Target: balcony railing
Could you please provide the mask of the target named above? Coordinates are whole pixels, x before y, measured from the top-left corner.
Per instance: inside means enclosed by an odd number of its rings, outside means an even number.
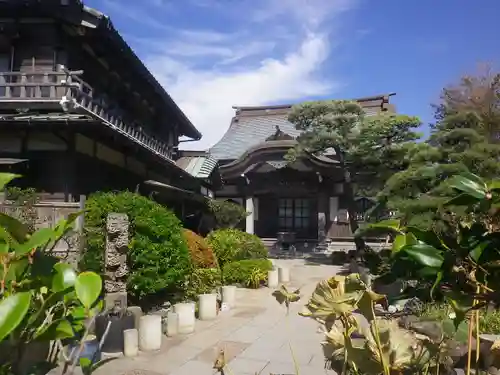
[[[132,124],[124,120],[117,112],[106,105],[93,88],[79,77],[83,72],[73,72],[62,69],[60,71],[50,72],[0,72],[0,102],[16,103],[16,107],[24,102],[26,105],[43,102],[52,103],[60,103],[62,109],[70,113],[83,113],[101,121],[105,125],[118,132],[159,156],[170,161],[172,160],[172,147],[150,135],[141,129],[140,125]]]

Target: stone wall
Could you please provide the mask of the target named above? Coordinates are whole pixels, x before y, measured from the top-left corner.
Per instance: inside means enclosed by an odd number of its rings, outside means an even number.
[[[36,229],[47,227],[53,227],[60,220],[66,218],[69,214],[80,211],[83,203],[75,202],[40,202],[32,206],[34,225]],[[79,258],[81,240],[81,230],[83,227],[83,217],[80,217],[75,224],[75,229],[68,234],[56,244],[53,251],[55,255],[76,266]],[[7,201],[0,201],[0,212],[22,219],[23,215],[23,207],[11,203]]]

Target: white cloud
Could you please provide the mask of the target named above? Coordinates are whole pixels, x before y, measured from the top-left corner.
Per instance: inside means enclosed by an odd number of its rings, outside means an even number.
[[[341,83],[331,71],[325,72],[324,67],[332,48],[340,41],[331,26],[338,24],[338,15],[342,14],[352,6],[354,0],[224,0],[217,0],[217,17],[222,11],[232,22],[223,31],[217,30],[182,29],[160,36],[146,45],[146,63],[177,103],[203,135],[202,141],[184,144],[186,148],[205,149],[216,143],[227,129],[234,114],[233,105],[262,105],[272,103],[285,103],[322,95],[333,95]],[[210,12],[210,2],[216,0],[189,0],[197,6],[202,6],[205,12]],[[210,17],[210,13],[205,13],[204,17]]]

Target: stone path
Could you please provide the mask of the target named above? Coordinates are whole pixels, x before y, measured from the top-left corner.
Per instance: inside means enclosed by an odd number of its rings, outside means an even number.
[[[94,375],[144,374],[149,375],[197,375],[214,374],[213,364],[220,349],[224,349],[228,363],[226,375],[283,374],[296,374],[290,349],[291,344],[302,375],[317,375],[334,373],[324,369],[324,358],[320,344],[324,336],[318,330],[318,324],[312,320],[297,315],[310,296],[317,282],[338,272],[339,268],[335,266],[307,264],[305,260],[277,260],[275,264],[288,266],[291,270],[291,280],[290,287],[301,287],[303,297],[301,301],[293,305],[288,316],[284,307],[279,305],[271,295],[272,290],[265,288],[257,290],[239,289],[237,295],[237,307],[229,311],[221,313],[215,321],[197,321],[195,334],[170,338],[165,337],[162,350],[154,353],[141,353],[137,358],[122,358],[111,361],[97,370]]]

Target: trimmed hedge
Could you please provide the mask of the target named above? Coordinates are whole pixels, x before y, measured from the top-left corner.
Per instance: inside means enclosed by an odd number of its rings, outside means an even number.
[[[113,212],[127,214],[129,219],[129,243],[128,261],[129,265],[128,290],[131,297],[144,302],[149,299],[154,300],[155,296],[167,296],[181,293],[186,279],[192,269],[188,247],[183,237],[181,223],[174,213],[157,203],[143,196],[128,191],[118,193],[97,193],[90,196],[86,202],[85,228],[86,236],[86,247],[80,263],[80,270],[92,270],[101,274],[104,270],[105,232],[107,214]]]
[[[217,259],[212,249],[204,238],[192,231],[184,228],[183,232],[183,236],[186,242],[189,249],[192,263],[195,268],[218,268],[218,264]]]
[[[267,280],[267,272],[273,269],[273,265],[271,261],[267,259],[248,259],[246,260],[241,260],[228,263],[223,267],[223,281],[225,285],[236,284],[241,284],[244,286],[250,286],[257,273],[262,274],[261,282]]]
[[[207,236],[208,242],[214,251],[221,266],[233,261],[247,259],[267,259],[268,255],[268,250],[260,239],[260,238],[252,234],[247,233],[237,229],[220,229],[212,232]]]

